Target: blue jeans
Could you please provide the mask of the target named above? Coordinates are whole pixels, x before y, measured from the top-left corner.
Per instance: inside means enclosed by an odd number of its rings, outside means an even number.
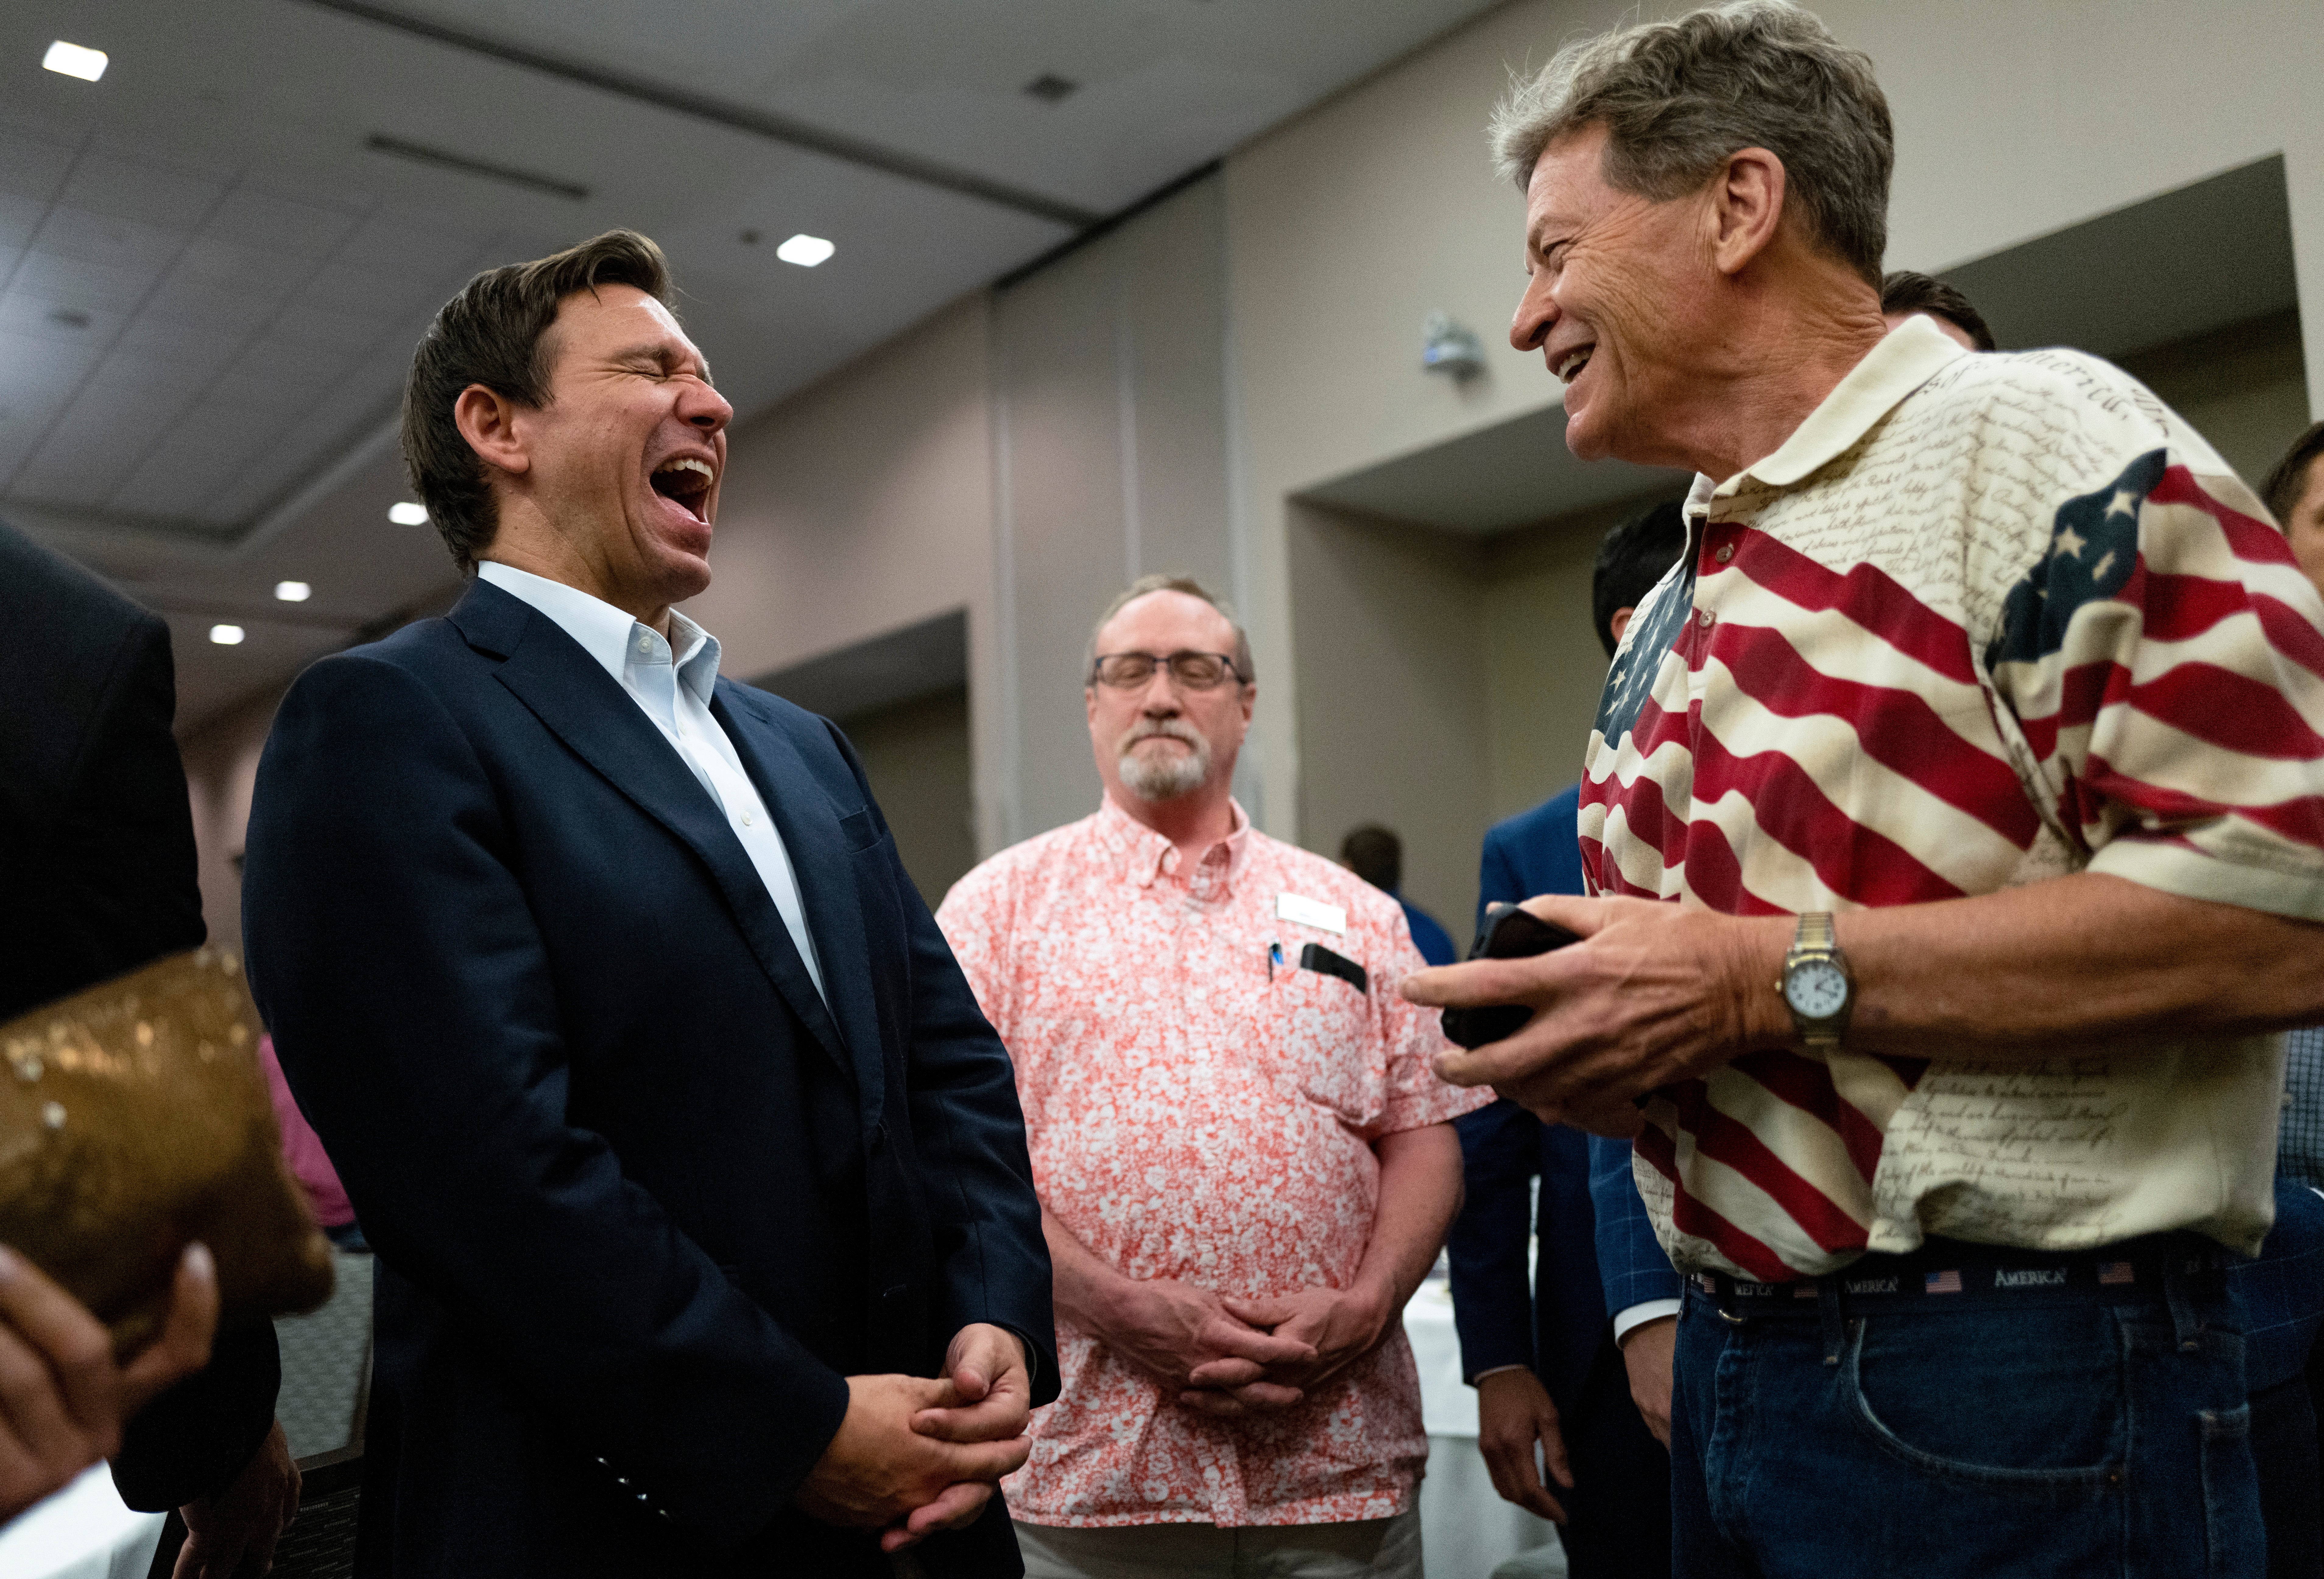
[[[2263,1575],[2266,1556],[2245,1388],[2244,1340],[2219,1275],[2172,1276],[2169,1288],[2098,1288],[2058,1298],[1969,1290],[1914,1302],[1851,1301],[1831,1279],[1819,1296],[1734,1317],[1691,1279],[1678,1327],[1672,1437],[1675,1574],[1686,1579],[1831,1579],[1832,1574],[2037,1575],[2049,1579]],[[1868,1257],[1848,1270],[1851,1280],[1899,1270],[1918,1288],[1930,1251],[1912,1258]]]

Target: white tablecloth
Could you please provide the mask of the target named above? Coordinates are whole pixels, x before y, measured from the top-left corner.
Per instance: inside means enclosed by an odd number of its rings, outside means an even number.
[[[1476,1393],[1463,1380],[1448,1284],[1440,1277],[1425,1281],[1406,1309],[1404,1323],[1417,1364],[1431,1453],[1421,1497],[1425,1561],[1430,1579],[1488,1579],[1497,1566],[1517,1554],[1550,1545],[1555,1538],[1553,1526],[1497,1496],[1477,1445],[1478,1418]]]
[[[120,1500],[106,1465],[100,1464],[86,1472],[71,1484],[0,1528],[0,1574],[8,1579],[145,1579],[158,1546],[165,1516],[131,1511]]]

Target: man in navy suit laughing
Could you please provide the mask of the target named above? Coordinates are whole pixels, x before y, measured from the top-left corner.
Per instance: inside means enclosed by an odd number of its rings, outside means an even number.
[[[474,585],[451,614],[314,665],[290,691],[263,755],[247,841],[245,912],[250,974],[294,1092],[327,1147],[378,1255],[376,1354],[356,1565],[362,1574],[963,1574],[1021,1571],[997,1481],[1025,1460],[1028,1412],[1056,1391],[1048,1266],[1009,1061],[907,875],[851,747],[829,723],[717,675],[717,641],[670,606],[705,589],[731,409],[670,311],[662,255],[645,237],[616,230],[556,256],[479,275],[440,312],[416,356],[404,415],[406,457],[433,520]]]

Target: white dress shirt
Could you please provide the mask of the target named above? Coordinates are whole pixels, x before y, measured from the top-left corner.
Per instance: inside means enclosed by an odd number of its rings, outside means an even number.
[[[710,711],[721,650],[717,640],[675,609],[670,614],[674,644],[621,610],[576,588],[498,562],[483,561],[478,577],[521,599],[559,626],[612,676],[652,723],[722,810],[775,905],[818,993],[828,1002],[815,942],[807,928],[796,875],[782,838],[723,728]]]

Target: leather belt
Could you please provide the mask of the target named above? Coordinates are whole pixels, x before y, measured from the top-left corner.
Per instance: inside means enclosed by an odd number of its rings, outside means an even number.
[[[2084,1251],[2050,1252],[1932,1239],[1909,1255],[1868,1254],[1836,1273],[1772,1283],[1737,1279],[1717,1272],[1697,1272],[1688,1279],[1729,1316],[1817,1316],[1826,1283],[1835,1283],[1840,1303],[1851,1308],[1905,1306],[1936,1307],[1950,1304],[2049,1297],[2131,1303],[2163,1300],[2169,1276],[2224,1272],[2228,1252],[2202,1236],[2181,1233],[2149,1236]]]

